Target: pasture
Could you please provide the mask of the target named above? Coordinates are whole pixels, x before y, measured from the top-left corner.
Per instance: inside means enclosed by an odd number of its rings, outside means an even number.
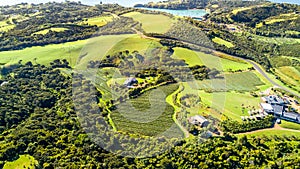
[[[99,27],[106,25],[107,23],[112,21],[113,20],[113,16],[99,16],[101,17],[96,17],[84,19],[86,20],[78,24],[82,25],[86,24],[91,25],[95,25]]]
[[[198,115],[202,115],[203,113],[210,114],[214,116],[214,114],[211,114],[209,109],[204,105],[201,103],[202,97],[200,94],[200,90],[197,89],[197,85],[193,83],[183,82],[182,85],[183,89],[179,94],[178,92],[177,99],[177,103],[179,104],[186,109],[189,114],[188,113],[187,117]],[[194,105],[190,103],[191,106],[186,106],[181,103],[180,100],[181,99],[186,96],[194,96],[198,97],[199,101],[200,101],[199,103],[195,102],[194,101]],[[192,101],[196,99],[191,100]],[[190,99],[189,100],[190,102]]]
[[[70,62],[71,66],[75,66],[77,64],[86,65],[88,61],[93,60],[101,60],[104,55],[115,45],[123,39],[134,35],[108,35],[106,36],[101,36],[93,38],[86,40],[82,40],[74,42],[70,42],[61,44],[55,44],[43,46],[39,46],[23,49],[24,50],[6,51],[0,52],[0,63],[8,65],[18,63],[20,59],[24,63],[30,61],[34,63],[49,65],[49,63],[56,59],[66,59]],[[79,63],[78,61],[79,55],[81,59]]]
[[[287,14],[283,14],[276,16],[270,17],[264,20],[264,21],[266,25],[270,25],[275,23],[282,22],[290,20],[295,20],[300,16],[298,15],[293,13],[289,13]],[[259,28],[263,26],[263,23],[260,23],[256,25],[256,28]]]
[[[153,136],[162,135],[168,137],[183,137],[183,133],[173,120],[174,108],[166,102],[166,97],[174,92],[178,89],[178,84],[172,84],[174,85],[162,86],[157,88],[146,92],[140,96],[136,98],[117,105],[117,109],[111,113],[111,117],[118,131],[139,134],[149,136]]]
[[[142,24],[142,28],[148,33],[166,33],[171,27],[174,21],[173,19],[167,16],[160,14],[145,14],[138,12],[131,12],[123,15],[123,16],[132,18],[136,21],[140,22]]]
[[[249,137],[251,136],[258,137],[264,137],[281,136],[293,136],[300,137],[300,132],[295,132],[283,130],[273,129],[269,129],[271,130],[266,130],[258,131],[248,134],[250,133],[243,134],[239,134],[236,136],[240,137],[245,136],[245,135]]]
[[[289,66],[286,66],[278,68],[280,72],[281,72],[287,76],[297,81],[300,81],[300,73],[296,68]]]
[[[261,79],[254,73],[250,71],[249,72],[245,72],[235,73],[225,74],[224,78],[219,78],[208,80],[198,81],[198,87],[200,90],[213,91],[238,91],[243,92],[247,91],[249,92],[258,90],[260,86],[265,85],[265,83],[261,81]]]
[[[148,51],[150,51],[155,48],[159,48],[164,47],[158,42],[160,41],[148,39],[143,38],[138,35],[134,35],[123,39],[110,48],[107,54],[113,55],[114,54],[118,53],[118,52],[127,50],[130,52],[137,51],[141,54],[147,54]]]
[[[44,35],[50,32],[50,31],[55,32],[62,32],[68,30],[67,28],[48,28],[50,29],[46,29],[33,33],[33,36],[35,34],[39,34]]]
[[[293,87],[294,88],[298,90],[300,90],[299,81],[300,76],[298,75],[300,74],[298,70],[292,67],[286,66],[288,67],[281,67],[277,69],[275,69],[276,75],[280,77],[280,79],[288,85]]]
[[[215,37],[211,40],[214,42],[218,44],[226,46],[227,48],[231,48],[235,46],[235,45],[230,42],[225,40],[218,37]]]
[[[172,48],[174,49],[174,53],[172,57],[175,59],[179,59],[183,60],[190,66],[201,65],[205,65],[210,68],[215,68],[221,71],[227,72],[229,71],[246,70],[252,67],[250,64],[240,61],[231,60],[223,58],[218,57],[211,54],[207,54],[202,52],[196,52],[189,49],[177,47],[176,48]]]
[[[12,24],[10,20],[3,20],[5,21],[0,21],[0,32],[6,32],[12,29],[17,25],[13,24]]]
[[[38,165],[38,162],[34,159],[35,158],[29,155],[21,155],[17,160],[10,162],[6,162],[3,168],[4,169],[25,169],[23,168],[30,169],[34,169],[36,168],[35,165]]]
[[[247,33],[247,36],[251,36],[253,38],[251,39],[258,42],[256,43],[265,43],[269,44],[270,43],[274,43],[279,45],[286,44],[295,44],[300,43],[300,39],[294,38],[277,37],[271,37],[273,38],[262,36],[261,36],[253,34]],[[236,34],[241,36],[245,36],[246,35],[242,35],[242,33],[236,33]]]
[[[296,123],[283,120],[282,119],[280,126],[284,128],[298,130],[300,130],[300,124],[298,124]]]
[[[227,92],[225,92],[208,93],[204,91],[200,91],[200,95],[202,103],[220,112],[224,115],[234,120],[241,121],[241,116],[248,116],[248,110],[256,109],[259,108],[260,99],[258,96],[257,98],[250,95],[250,93]]]

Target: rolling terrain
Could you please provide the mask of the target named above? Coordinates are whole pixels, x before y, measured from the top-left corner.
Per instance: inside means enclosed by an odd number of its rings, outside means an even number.
[[[128,8],[113,4],[85,5],[78,2],[48,3],[36,5],[24,4],[0,8],[0,73],[0,168],[171,168],[292,168],[300,165],[299,156],[300,124],[282,120],[280,125],[272,114],[262,118],[255,116],[260,109],[261,97],[269,95],[277,95],[290,101],[289,111],[298,106],[299,97],[299,55],[293,51],[299,46],[298,27],[292,23],[298,23],[298,14],[290,11],[300,9],[297,5],[249,2],[224,2],[225,8],[220,8],[221,2],[210,0],[187,2],[182,7],[206,6],[212,11],[202,22],[186,17],[173,16],[169,14],[141,9]],[[166,0],[161,8],[181,8],[177,1],[169,4]],[[208,124],[194,124],[193,118],[201,116]],[[262,16],[255,13],[266,12]]]

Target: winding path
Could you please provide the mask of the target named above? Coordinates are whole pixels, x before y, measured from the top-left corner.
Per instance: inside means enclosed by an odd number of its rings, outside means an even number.
[[[228,54],[218,51],[213,51],[216,52],[230,56],[234,58],[242,60],[252,65],[255,69],[258,72],[273,85],[278,88],[279,88],[300,98],[300,94],[299,94],[288,88],[284,86],[279,84],[270,78],[260,65],[255,62],[251,60]],[[158,39],[156,38],[150,37],[139,31],[134,28],[132,28],[135,32],[143,38],[150,39]],[[184,41],[178,40],[179,41],[183,43],[189,45],[202,47],[199,45],[195,44]]]
[[[225,54],[231,56],[231,57],[239,59],[251,64],[252,66],[253,64],[253,66],[257,72],[258,72],[273,85],[276,87],[286,91],[287,92],[292,94],[300,98],[300,95],[297,93],[293,91],[286,87],[279,84],[270,78],[267,74],[261,67],[260,65],[253,61],[248,59],[246,59],[239,57],[227,54]],[[217,51],[220,53],[223,53],[221,52]]]

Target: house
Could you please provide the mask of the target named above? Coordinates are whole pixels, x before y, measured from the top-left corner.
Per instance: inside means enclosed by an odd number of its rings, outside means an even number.
[[[274,115],[277,116],[281,117],[283,114],[284,110],[284,106],[276,105],[274,105],[272,106],[274,111]]]
[[[285,105],[285,104],[284,100],[279,97],[274,95],[272,95],[268,96],[262,97],[262,101],[265,103],[267,103],[273,105],[283,105],[281,106]]]
[[[133,77],[129,78],[122,84],[127,87],[131,87],[139,82],[137,80],[136,78],[131,78]]]
[[[209,121],[207,119],[202,116],[198,115],[191,117],[188,119],[191,124],[196,125],[203,127],[207,127],[209,123]]]
[[[274,110],[271,104],[267,103],[260,103],[260,105],[263,111],[269,114],[273,114],[274,112]]]
[[[6,81],[2,83],[1,83],[0,87],[1,85],[1,87],[10,83]]]
[[[282,114],[284,115],[281,117],[282,119],[298,123],[300,123],[300,114],[291,112],[287,112]]]

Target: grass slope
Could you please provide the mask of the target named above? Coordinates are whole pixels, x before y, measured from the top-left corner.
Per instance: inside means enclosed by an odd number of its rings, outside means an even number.
[[[21,155],[18,159],[12,162],[6,162],[3,168],[4,169],[24,169],[24,168],[29,169],[33,169],[37,168],[34,166],[38,164],[38,162],[34,159],[35,158],[29,155]]]
[[[289,66],[283,66],[285,67],[280,67],[279,70],[286,75],[291,78],[297,81],[300,81],[300,73],[296,68]]]
[[[283,120],[282,119],[280,126],[284,128],[292,129],[296,130],[300,130],[300,124],[295,123]]]
[[[34,34],[39,34],[44,35],[48,33],[49,31],[56,32],[62,32],[68,30],[67,28],[51,28],[43,30],[33,33]]]
[[[81,25],[86,24],[91,25],[95,25],[100,27],[106,25],[107,23],[112,21],[113,20],[113,16],[100,16],[102,17],[87,18],[87,20],[80,23]]]
[[[234,120],[241,121],[241,116],[247,116],[248,114],[248,110],[255,108],[255,109],[259,108],[260,98],[256,98],[252,96],[248,93],[227,92],[208,93],[203,91],[202,91],[200,91],[200,96],[204,104],[209,106],[221,112],[228,117],[233,119]],[[242,110],[244,106],[245,110]]]
[[[198,88],[203,90],[214,91],[239,91],[243,92],[248,91],[253,91],[258,90],[260,86],[265,85],[265,83],[261,81],[261,80],[255,73],[248,71],[250,72],[233,73],[229,74],[225,74],[225,79],[216,79],[199,81],[198,84]]]
[[[74,42],[70,42],[61,44],[57,44],[27,48],[22,50],[0,52],[0,64],[10,64],[17,63],[20,59],[24,62],[30,61],[34,61],[36,57],[36,63],[48,65],[51,62],[56,59],[66,59],[70,62],[72,66],[75,66],[77,61],[80,54],[84,56],[80,64],[86,64],[90,60],[101,59],[112,47],[125,38],[132,36],[132,35],[109,35],[105,36],[101,36],[87,40],[82,40]]]
[[[6,32],[14,28],[16,25],[11,23],[12,22],[8,19],[9,20],[0,21],[0,32]]]
[[[249,136],[253,136],[257,137],[257,136],[261,137],[266,136],[276,136],[274,135],[281,136],[293,136],[300,137],[300,132],[284,131],[286,130],[271,129],[273,130],[262,131],[258,131],[254,133],[248,134],[238,134],[239,137],[241,137],[245,135]]]
[[[211,40],[214,42],[221,45],[224,45],[228,48],[230,48],[235,47],[233,46],[235,45],[230,42],[225,40],[218,37],[215,37]]]
[[[138,51],[140,52],[138,53],[144,54],[148,52],[146,51],[156,48],[164,47],[157,41],[143,38],[138,35],[134,35],[134,36],[129,37],[122,40],[117,43],[109,50],[108,54],[115,54],[116,52],[128,50],[129,52]]]
[[[190,66],[201,65],[205,64],[207,66],[211,68],[215,68],[222,71],[227,71],[246,70],[252,67],[250,64],[238,61],[235,61],[227,59],[217,57],[210,54],[208,54],[201,52],[196,52],[189,49],[177,47],[176,48],[172,48],[174,49],[174,53],[172,57],[175,59],[179,59],[184,60]]]
[[[122,16],[129,17],[130,17],[139,22],[142,24],[142,28],[148,33],[166,33],[171,27],[173,22],[172,18],[169,17],[164,15],[149,14],[145,14],[138,12],[132,12],[125,14]]]

